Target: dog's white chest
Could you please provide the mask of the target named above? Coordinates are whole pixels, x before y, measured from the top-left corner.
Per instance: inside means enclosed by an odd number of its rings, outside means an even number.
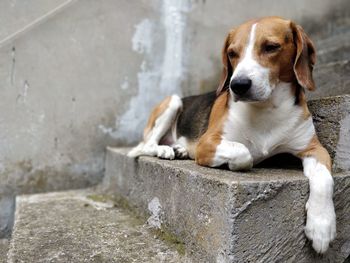
[[[292,97],[289,99],[285,99],[280,103],[275,106],[267,107],[258,107],[248,103],[242,102],[236,102],[230,101],[228,117],[224,126],[223,137],[228,140],[242,143],[248,148],[253,158],[255,163],[257,163],[268,157],[281,152],[296,152],[300,149],[309,141],[313,134],[313,129],[312,120],[308,121],[303,120],[302,109],[294,105],[294,98]]]

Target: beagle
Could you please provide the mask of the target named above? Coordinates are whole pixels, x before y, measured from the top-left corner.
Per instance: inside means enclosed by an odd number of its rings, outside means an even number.
[[[231,30],[226,38],[222,52],[223,67],[221,80],[216,91],[201,95],[182,98],[175,95],[168,97],[153,109],[144,132],[143,141],[129,152],[130,158],[142,155],[157,156],[164,159],[185,158],[195,159],[196,163],[203,166],[216,167],[227,164],[230,170],[246,170],[265,159],[279,153],[290,153],[302,159],[305,176],[309,179],[310,193],[306,206],[307,214],[305,233],[312,242],[313,248],[319,253],[325,253],[336,234],[336,218],[333,201],[333,181],[331,173],[331,160],[328,153],[318,140],[310,113],[306,104],[305,90],[315,90],[312,72],[316,57],[314,45],[301,27],[293,22],[277,17],[267,17],[249,21]]]

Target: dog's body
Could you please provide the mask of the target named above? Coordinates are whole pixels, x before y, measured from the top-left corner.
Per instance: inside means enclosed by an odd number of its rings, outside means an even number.
[[[167,159],[188,158],[195,159],[198,164],[215,168],[226,163],[231,170],[245,170],[267,158],[278,153],[290,153],[302,159],[304,168],[304,174],[309,178],[310,194],[306,207],[307,211],[307,223],[305,229],[306,236],[313,241],[313,247],[317,252],[324,253],[335,236],[336,228],[334,207],[332,198],[333,192],[333,180],[331,174],[331,161],[328,153],[319,143],[306,102],[304,89],[313,90],[312,68],[315,62],[315,51],[312,43],[301,28],[290,21],[275,17],[269,17],[250,21],[232,30],[227,36],[222,53],[224,67],[220,84],[216,92],[181,99],[175,95],[167,98],[154,109],[144,132],[144,140],[130,152],[129,156],[149,155]]]

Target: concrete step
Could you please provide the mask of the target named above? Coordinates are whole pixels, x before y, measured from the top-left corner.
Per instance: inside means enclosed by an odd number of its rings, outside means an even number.
[[[315,42],[317,53],[317,63],[314,72],[314,76],[316,83],[317,90],[309,95],[310,98],[318,98],[322,97],[346,94],[350,94],[350,65],[349,61],[350,55],[350,31],[348,26],[346,30],[341,30],[338,33],[329,35],[329,37],[316,40]]]
[[[333,159],[333,171],[343,171],[350,170],[350,117],[350,95],[343,95],[341,96],[327,97],[320,99],[316,99],[308,101],[308,105],[313,117],[313,121],[320,141],[328,151]]]
[[[9,237],[11,233],[13,225],[13,221],[15,205],[15,199],[14,195],[8,192],[9,191],[3,192],[0,189],[0,239],[5,239]]]
[[[346,94],[350,94],[350,60],[344,60],[338,61],[317,65],[314,70],[314,77],[316,84],[316,90],[313,92],[309,92],[308,95],[309,98],[319,98],[327,96],[332,96]]]
[[[0,239],[0,263],[6,263],[7,261],[7,253],[9,244],[9,240],[7,239]]]
[[[89,191],[69,191],[44,194],[18,196],[14,229],[8,255],[8,262],[102,262],[186,262],[185,258],[173,247],[165,243],[156,235],[150,232],[143,222],[132,215],[110,196],[99,195]]]
[[[340,34],[334,35],[327,38],[316,41],[315,42],[317,53],[317,64],[319,65],[331,62],[337,61],[346,60],[350,58],[350,30],[347,31]]]
[[[192,160],[162,160],[150,157],[142,157],[137,160],[126,156],[127,148],[107,148],[106,173],[103,184],[105,189],[121,196],[142,215],[149,216],[159,223],[160,227],[176,235],[186,246],[195,262],[343,262],[350,254],[350,227],[349,223],[350,209],[350,172],[334,174],[335,184],[334,199],[337,217],[337,238],[323,257],[316,256],[304,234],[305,212],[304,208],[308,197],[308,182],[300,170],[272,169],[256,168],[246,174],[198,166]]]

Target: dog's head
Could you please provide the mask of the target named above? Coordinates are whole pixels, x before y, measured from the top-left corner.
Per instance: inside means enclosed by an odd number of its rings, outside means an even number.
[[[269,99],[274,89],[282,82],[293,83],[309,90],[314,90],[315,86],[312,75],[313,66],[315,63],[316,57],[314,45],[300,26],[288,20],[276,17],[268,17],[257,20],[249,21],[230,31],[225,41],[222,53],[222,58],[224,66],[220,83],[217,92],[218,95],[227,89],[231,89],[235,100],[248,101],[264,101]]]

